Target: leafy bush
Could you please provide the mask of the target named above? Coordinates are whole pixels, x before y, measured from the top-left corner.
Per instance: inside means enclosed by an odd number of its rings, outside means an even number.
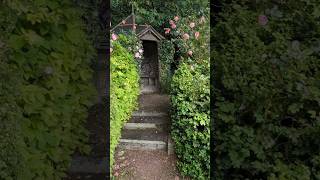
[[[215,77],[215,109],[213,109],[215,117],[215,136],[216,146],[214,150],[216,155],[216,169],[215,179],[320,179],[320,156],[319,152],[320,144],[319,138],[320,130],[320,86],[319,82],[320,76],[320,56],[319,1],[296,0],[287,2],[279,1],[257,1],[253,3],[249,1],[234,1],[224,4],[218,22],[213,29],[213,56],[216,60]]]
[[[110,160],[110,167],[111,169],[114,161],[114,153],[115,149],[118,144],[119,139],[121,135],[121,130],[126,121],[129,119],[133,111],[137,106],[137,100],[139,92],[139,79],[137,65],[132,55],[125,48],[121,46],[119,42],[115,41],[111,43],[113,43],[113,50],[111,56],[111,70],[110,97]]]
[[[201,68],[194,68],[194,66],[183,63],[175,73],[172,80],[171,94],[172,113],[172,129],[171,134],[175,144],[176,153],[179,159],[178,166],[183,175],[191,176],[191,177],[199,179],[209,179],[210,159],[210,99],[209,74],[204,74]]]
[[[160,83],[161,91],[165,93],[169,93],[170,91],[171,81],[173,72],[172,71],[171,63],[173,62],[174,56],[175,51],[174,46],[172,42],[168,40],[162,40],[160,46],[160,51],[159,55],[160,61]]]
[[[0,107],[1,127],[0,131],[1,141],[0,179],[59,179],[63,177],[71,159],[71,155],[78,149],[82,152],[87,152],[89,147],[85,144],[87,137],[87,131],[83,126],[87,116],[87,109],[91,105],[94,94],[94,87],[91,82],[92,71],[90,67],[90,59],[95,54],[82,28],[79,9],[70,1],[23,1],[13,0],[11,1],[1,1],[0,6],[0,38],[7,50],[3,57],[1,53]]]

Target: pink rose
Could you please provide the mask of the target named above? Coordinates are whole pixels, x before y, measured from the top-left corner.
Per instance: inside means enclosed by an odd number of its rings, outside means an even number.
[[[188,40],[189,38],[189,34],[185,33],[184,35],[183,33],[183,39]]]
[[[197,31],[196,33],[195,31],[195,38],[198,39],[200,35],[201,34]]]
[[[165,34],[169,34],[171,30],[170,28],[164,28],[165,32]]]
[[[113,41],[117,40],[118,36],[117,35],[113,33],[112,36],[112,40],[115,40]]]
[[[195,23],[193,22],[191,22],[189,26],[192,28],[196,27],[195,26]]]
[[[170,25],[174,24],[174,22],[175,21],[171,20],[169,22]]]
[[[263,26],[264,26],[268,23],[268,19],[267,16],[263,15],[259,15],[258,19],[258,23]]]
[[[139,49],[139,53],[143,53],[143,49]]]
[[[115,171],[114,176],[118,177],[116,176],[119,176],[119,174],[120,173],[116,172]]]
[[[174,24],[171,24],[171,28],[174,29],[176,28],[176,24],[172,23]]]
[[[189,57],[190,55],[191,57],[193,53],[190,49],[188,52]]]
[[[133,29],[136,29],[136,25],[135,26],[134,24]]]
[[[174,19],[176,22],[180,19],[179,18],[178,16],[175,16]]]
[[[135,58],[139,58],[140,56],[139,52],[136,52],[135,54]]]
[[[122,24],[126,24],[126,21],[124,20],[123,19]]]

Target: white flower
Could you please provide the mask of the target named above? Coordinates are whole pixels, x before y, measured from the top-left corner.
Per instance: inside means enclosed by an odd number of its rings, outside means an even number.
[[[138,50],[140,51],[138,52],[143,53],[143,50],[141,49]]]

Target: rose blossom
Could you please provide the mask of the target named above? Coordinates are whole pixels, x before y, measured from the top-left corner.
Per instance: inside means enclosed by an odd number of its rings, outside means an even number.
[[[175,21],[171,20],[169,22],[170,25],[174,24],[174,22]]]
[[[122,24],[126,24],[126,21],[124,20],[123,19]]]
[[[139,52],[136,52],[135,55],[136,58],[139,58],[140,56]]]
[[[170,28],[164,28],[165,32],[165,34],[169,34],[171,30]]]
[[[183,36],[183,39],[188,40],[189,38],[189,36],[186,32]]]
[[[139,49],[139,53],[143,53],[143,50],[141,49]]]
[[[110,54],[113,50],[113,48],[110,48]]]
[[[171,28],[174,29],[176,28],[176,24],[172,23],[174,24],[171,24]]]
[[[191,57],[193,53],[190,49],[188,52],[189,57],[190,55]]]
[[[258,23],[263,26],[264,26],[268,23],[268,19],[267,16],[263,15],[259,15],[258,19]]]
[[[195,31],[195,38],[198,39],[200,35],[201,34],[197,31],[196,33]]]
[[[112,36],[112,40],[115,40],[113,41],[117,40],[118,36],[117,35],[113,33]]]
[[[191,22],[189,26],[192,28],[196,27],[195,26],[195,23],[193,22]]]
[[[179,20],[179,16],[175,16],[174,19],[176,22]]]

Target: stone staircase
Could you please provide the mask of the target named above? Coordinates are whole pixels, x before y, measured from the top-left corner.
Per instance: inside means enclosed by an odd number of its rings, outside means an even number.
[[[169,99],[169,95],[157,94],[141,94],[139,97],[139,109],[133,113],[131,118],[125,125],[122,131],[122,136],[120,140],[119,148],[125,149],[136,150],[166,150],[170,155],[171,149],[171,143],[169,135],[169,126],[170,122],[169,111],[170,106]]]

